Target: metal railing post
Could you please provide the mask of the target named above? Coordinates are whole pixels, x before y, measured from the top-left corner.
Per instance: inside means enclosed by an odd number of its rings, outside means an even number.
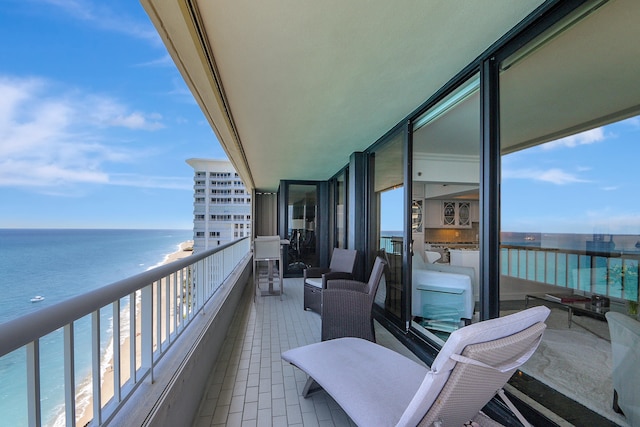
[[[92,373],[93,413],[93,418],[99,426],[102,422],[101,403],[101,375],[100,362],[101,358],[100,343],[100,311],[99,309],[91,313],[91,342],[92,364]]]
[[[123,404],[137,389],[148,374],[152,384],[155,380],[154,367],[180,335],[213,296],[242,259],[249,254],[249,238],[243,238],[226,245],[152,269],[140,274],[93,290],[21,317],[0,324],[0,357],[24,348],[26,353],[27,417],[29,426],[40,427],[44,416],[48,418],[51,414],[43,414],[41,400],[41,338],[62,328],[63,350],[64,411],[65,425],[70,427],[76,425],[76,356],[77,346],[75,322],[90,315],[90,347],[91,351],[90,388],[93,416],[91,424],[98,426],[111,421]],[[129,372],[123,388],[123,353],[120,342],[123,336],[123,309],[121,299],[129,297],[129,324],[128,329]],[[101,311],[109,306],[113,320],[113,350],[106,355],[101,340]],[[113,375],[114,391],[108,405],[103,406],[103,400],[109,396],[102,396],[102,375]],[[102,372],[106,357],[112,360],[113,372]]]
[[[142,289],[140,306],[141,326],[140,334],[141,336],[141,366],[143,371],[150,372],[150,380],[153,384],[153,285],[151,284]]]
[[[120,298],[113,303],[112,307],[113,329],[113,340],[112,338],[113,346],[113,367],[114,398],[116,402],[121,402],[121,358],[120,335],[121,324],[120,313]]]
[[[26,345],[27,357],[27,379],[28,417],[29,427],[40,427],[42,423],[42,418],[40,400],[40,354],[39,339],[37,339]]]
[[[76,393],[75,384],[75,377],[74,373],[75,369],[75,362],[74,347],[75,343],[74,334],[74,323],[70,323],[64,326],[63,335],[64,333],[64,367],[65,389],[65,409],[66,427],[73,427],[75,424],[76,409],[75,408],[75,397]]]

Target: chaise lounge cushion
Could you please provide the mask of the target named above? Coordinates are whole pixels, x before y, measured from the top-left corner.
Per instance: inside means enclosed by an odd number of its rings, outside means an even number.
[[[296,366],[303,367],[309,376],[314,379],[338,402],[348,402],[348,407],[343,407],[356,424],[363,426],[384,426],[395,425],[406,409],[429,369],[387,348],[362,339],[346,337],[309,345],[285,352],[281,357]],[[384,410],[373,410],[373,406],[383,402]],[[379,369],[384,366],[394,366],[393,370]],[[340,367],[335,367],[335,360],[342,360]]]
[[[342,338],[293,349],[283,353],[282,358],[303,370],[332,396],[358,426],[378,425],[416,426],[434,404],[457,362],[451,358],[454,354],[460,354],[467,346],[511,336],[544,321],[550,310],[542,305],[501,318],[480,322],[455,331],[447,341],[434,361],[430,370],[405,357],[379,345],[358,338]],[[517,366],[529,357],[530,353],[514,362],[512,366]],[[491,394],[498,390],[492,389]]]

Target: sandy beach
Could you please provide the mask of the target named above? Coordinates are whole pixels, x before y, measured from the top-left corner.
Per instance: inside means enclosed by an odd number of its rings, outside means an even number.
[[[103,405],[111,399],[114,395],[113,357],[105,363],[102,369],[102,377],[101,394]],[[81,426],[86,426],[93,419],[93,401],[90,399],[78,404],[76,410],[77,414],[76,425]],[[123,382],[129,379],[130,365],[130,337],[127,337],[121,340],[121,363],[120,370]],[[179,246],[179,250],[167,256],[163,262],[158,265],[163,265],[188,256],[192,254],[193,241],[184,241]],[[163,310],[166,304],[163,293],[163,298],[161,302]],[[140,342],[138,341],[135,346],[140,349]],[[136,363],[139,367],[140,361],[138,356]],[[111,344],[108,348],[113,348],[113,338]],[[139,323],[135,330],[140,331]],[[165,336],[164,325],[162,335]],[[136,339],[140,340],[139,332]],[[171,281],[170,287],[173,289],[173,285]],[[135,309],[139,312],[139,306]],[[137,318],[139,322],[139,316]]]

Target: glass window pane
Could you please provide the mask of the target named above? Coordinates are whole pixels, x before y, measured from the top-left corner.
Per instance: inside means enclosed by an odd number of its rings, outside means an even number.
[[[341,173],[336,180],[336,207],[335,215],[336,229],[336,247],[341,248],[346,248],[346,222],[347,218],[346,213],[346,202],[347,198],[346,196],[345,173]]]
[[[388,313],[397,318],[401,317],[403,294],[403,281],[402,271],[404,240],[404,219],[405,215],[404,202],[404,168],[406,163],[403,159],[403,148],[404,140],[403,133],[399,132],[383,146],[375,151],[373,156],[374,166],[374,197],[377,215],[373,222],[375,224],[374,249],[371,259],[378,255],[384,257],[388,263],[386,268],[384,281],[379,286],[375,300],[375,304],[383,307]]]
[[[435,342],[444,342],[451,332],[475,320],[475,303],[479,297],[479,119],[479,78],[476,74],[419,117],[413,124],[413,167],[412,198],[414,203],[422,207],[422,228],[411,233],[413,241],[411,311],[412,327]]]
[[[618,22],[640,14],[640,6],[628,3],[608,2],[597,9],[564,20],[501,64],[500,83],[500,123],[501,153],[500,216],[502,249],[519,250],[520,256],[502,256],[500,286],[501,314],[533,304],[545,304],[552,310],[541,347],[523,367],[524,372],[617,424],[624,423],[624,418],[612,411],[611,343],[605,312],[613,310],[635,317],[628,309],[638,301],[637,263],[640,257],[640,201],[635,195],[640,191],[640,169],[636,166],[640,153],[640,87],[637,83],[640,67],[636,42],[632,51],[620,48],[638,38]]]
[[[311,266],[318,266],[318,260],[316,243],[317,185],[313,184],[289,184],[287,187],[287,202],[288,200],[287,212],[288,238],[290,242],[287,254],[287,274],[300,275],[304,269]]]

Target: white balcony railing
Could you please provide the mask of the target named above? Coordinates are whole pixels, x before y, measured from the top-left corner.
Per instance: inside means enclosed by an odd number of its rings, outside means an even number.
[[[0,325],[0,364],[5,357],[18,355],[26,360],[26,418],[29,426],[41,426],[53,416],[49,413],[44,413],[40,393],[47,355],[41,353],[40,343],[55,336],[62,341],[64,357],[64,413],[57,418],[64,417],[64,425],[73,426],[78,420],[77,406],[78,398],[76,356],[85,348],[77,348],[74,326],[81,321],[90,321],[91,381],[92,425],[103,425],[115,416],[126,400],[133,395],[140,384],[146,379],[153,381],[155,366],[175,341],[189,326],[191,322],[250,251],[250,240],[244,238],[216,248],[175,261],[140,274],[105,286]],[[108,396],[103,396],[102,384],[105,375],[112,375],[113,389]],[[105,345],[105,334],[112,334],[112,342],[120,345]],[[105,317],[112,322],[111,328],[104,328]]]
[[[621,300],[638,301],[640,288],[639,275],[640,255],[617,252],[605,252],[544,248],[510,245],[502,245],[501,250],[501,274],[503,275],[560,287],[570,290],[602,295]]]

